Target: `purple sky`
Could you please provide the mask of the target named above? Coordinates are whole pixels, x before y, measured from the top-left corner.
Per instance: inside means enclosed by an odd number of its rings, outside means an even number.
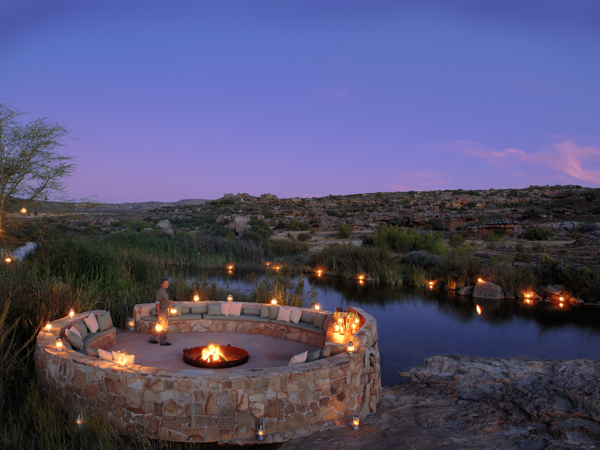
[[[1,0],[0,5],[0,98],[31,114],[25,120],[45,117],[71,129],[72,139],[63,151],[77,158],[78,174],[68,182],[71,197],[95,196],[102,202],[171,201],[187,198],[219,198],[225,193],[273,194],[286,197],[406,190],[515,188],[538,184],[575,184],[600,187],[600,2],[596,0],[390,1],[128,1]]]

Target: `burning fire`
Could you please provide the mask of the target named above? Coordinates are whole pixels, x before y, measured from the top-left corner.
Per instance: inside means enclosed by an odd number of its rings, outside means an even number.
[[[476,307],[476,308],[478,315],[481,315],[482,311],[482,310],[478,304]]]
[[[212,344],[202,350],[202,355],[201,360],[209,362],[217,362],[225,359],[224,355],[220,351],[220,347]]]

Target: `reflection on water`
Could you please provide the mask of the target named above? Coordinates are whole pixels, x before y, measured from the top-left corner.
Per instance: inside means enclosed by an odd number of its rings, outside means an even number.
[[[378,322],[379,343],[382,359],[382,381],[385,386],[402,382],[396,373],[422,363],[423,358],[443,354],[461,354],[494,357],[522,357],[544,359],[600,358],[600,308],[553,304],[508,300],[501,301],[465,298],[428,289],[417,291],[405,288],[383,287],[366,283],[311,275],[307,277],[308,285],[313,284],[319,295],[319,303],[323,309],[333,311],[337,307],[358,306],[374,316]],[[246,290],[251,287],[246,281],[246,273],[236,270],[229,274],[224,271],[205,271],[201,273],[210,280],[234,290]]]

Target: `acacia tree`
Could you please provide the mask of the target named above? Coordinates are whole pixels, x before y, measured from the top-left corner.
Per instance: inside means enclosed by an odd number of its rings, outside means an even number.
[[[27,124],[22,124],[17,120],[23,113],[6,103],[0,103],[0,238],[5,249],[14,243],[15,233],[18,223],[19,211],[41,201],[49,200],[64,200],[61,196],[65,187],[63,179],[74,172],[75,166],[71,163],[72,157],[58,153],[57,149],[63,145],[62,141],[69,136],[68,130],[55,123],[51,123],[45,118],[36,120]]]

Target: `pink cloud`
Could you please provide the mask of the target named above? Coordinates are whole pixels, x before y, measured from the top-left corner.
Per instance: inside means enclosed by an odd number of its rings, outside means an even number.
[[[600,184],[600,170],[590,166],[600,161],[600,145],[581,145],[570,139],[564,139],[546,150],[529,153],[525,151],[509,148],[499,151],[475,142],[467,141],[455,141],[441,146],[449,150],[477,157],[494,166],[505,169],[519,170],[523,164],[535,166],[543,165],[575,179]]]

